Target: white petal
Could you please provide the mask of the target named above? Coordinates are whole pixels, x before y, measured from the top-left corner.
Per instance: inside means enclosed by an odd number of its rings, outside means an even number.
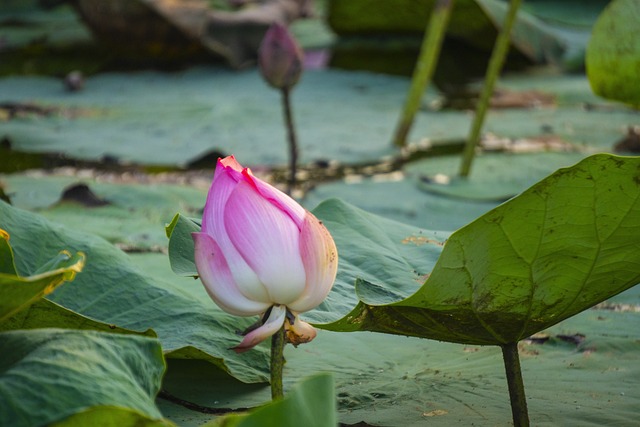
[[[294,221],[286,213],[259,194],[252,185],[243,181],[238,184],[228,200],[225,212],[224,224],[232,243],[242,256],[244,260],[258,276],[260,280],[265,286],[273,303],[286,305],[298,299],[305,287],[305,272],[299,250],[300,231]]]
[[[224,256],[218,245],[212,237],[204,233],[192,233],[195,245],[195,264],[201,280],[210,296],[219,307],[229,313],[240,316],[252,316],[264,312],[271,304],[252,300],[241,293],[232,276]]]

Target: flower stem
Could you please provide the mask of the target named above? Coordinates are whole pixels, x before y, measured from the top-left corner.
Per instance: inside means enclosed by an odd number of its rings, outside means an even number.
[[[287,135],[289,146],[289,177],[287,185],[287,194],[292,196],[292,192],[296,184],[296,178],[298,155],[297,137],[296,135],[290,99],[290,88],[282,88],[281,90],[282,94],[283,108],[285,119],[285,123],[287,131]]]
[[[518,351],[518,347],[517,342],[502,345],[502,350],[508,386],[510,397],[514,427],[529,427],[529,421],[526,398]]]
[[[283,387],[284,348],[285,344],[285,330],[284,325],[272,336],[271,351],[271,388],[272,400],[280,399],[284,396]]]
[[[419,109],[421,100],[425,90],[429,84],[437,64],[442,44],[453,6],[454,0],[438,0],[431,14],[429,24],[427,25],[420,54],[414,70],[411,85],[400,120],[397,126],[393,140],[394,145],[398,147],[402,147],[406,146],[406,140],[413,123],[415,115]]]
[[[483,88],[476,108],[476,112],[466,144],[463,155],[460,171],[460,176],[465,178],[469,176],[473,159],[475,155],[475,151],[480,139],[480,135],[486,114],[496,81],[503,67],[507,54],[509,50],[511,30],[515,21],[516,16],[522,0],[511,0],[509,8],[502,27],[497,38],[491,55]]]

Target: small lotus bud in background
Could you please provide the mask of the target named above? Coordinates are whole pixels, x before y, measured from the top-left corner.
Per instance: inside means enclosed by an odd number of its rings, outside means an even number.
[[[303,64],[303,51],[286,27],[278,23],[274,23],[267,31],[260,46],[258,55],[260,70],[266,81],[272,86],[278,89],[291,89],[299,80],[302,72]]]
[[[84,87],[84,80],[85,82],[84,75],[79,71],[75,70],[67,74],[64,79],[64,84],[66,89],[71,92],[81,91]]]
[[[303,51],[290,33],[282,24],[274,23],[267,31],[261,43],[258,54],[259,66],[262,75],[269,85],[281,91],[283,108],[289,146],[289,176],[287,188],[287,194],[291,195],[296,185],[296,179],[298,155],[298,147],[291,105],[290,92],[300,79],[303,67]]]

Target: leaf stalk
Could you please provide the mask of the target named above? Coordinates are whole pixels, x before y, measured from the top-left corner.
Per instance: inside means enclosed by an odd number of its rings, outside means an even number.
[[[431,80],[437,64],[442,44],[453,6],[455,0],[438,0],[431,14],[430,20],[426,29],[422,45],[420,54],[415,67],[410,88],[407,97],[406,102],[394,135],[393,144],[398,147],[402,147],[406,146],[406,141],[411,128],[413,124],[415,115],[420,106],[422,97]]]
[[[510,398],[514,427],[530,427],[527,405],[524,384],[521,369],[518,350],[518,342],[505,344],[501,346],[502,350],[504,363]]]
[[[476,113],[473,120],[469,136],[464,149],[460,172],[460,177],[468,177],[470,173],[472,162],[475,156],[475,151],[480,139],[481,132],[496,81],[503,67],[509,48],[511,31],[519,8],[522,0],[511,0],[510,5],[501,30],[496,40],[489,63],[482,92],[476,108]]]

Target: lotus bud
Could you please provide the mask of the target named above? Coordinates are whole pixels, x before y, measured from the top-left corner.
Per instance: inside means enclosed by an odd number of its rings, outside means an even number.
[[[311,325],[299,319],[298,315],[319,305],[330,292],[336,276],[338,259],[336,246],[326,227],[313,215],[284,193],[254,176],[250,170],[241,166],[232,155],[218,161],[203,213],[201,232],[192,234],[195,244],[195,263],[201,280],[213,301],[224,311],[239,316],[261,315],[262,319],[255,328],[246,334],[244,339],[234,350],[240,352],[248,350],[278,331],[284,324],[288,341],[295,345],[312,340],[316,333]]]
[[[303,62],[303,51],[284,25],[277,23],[273,23],[267,31],[261,43],[258,54],[260,70],[263,76],[268,83],[275,88],[280,89],[291,89],[299,80],[302,72]]]

